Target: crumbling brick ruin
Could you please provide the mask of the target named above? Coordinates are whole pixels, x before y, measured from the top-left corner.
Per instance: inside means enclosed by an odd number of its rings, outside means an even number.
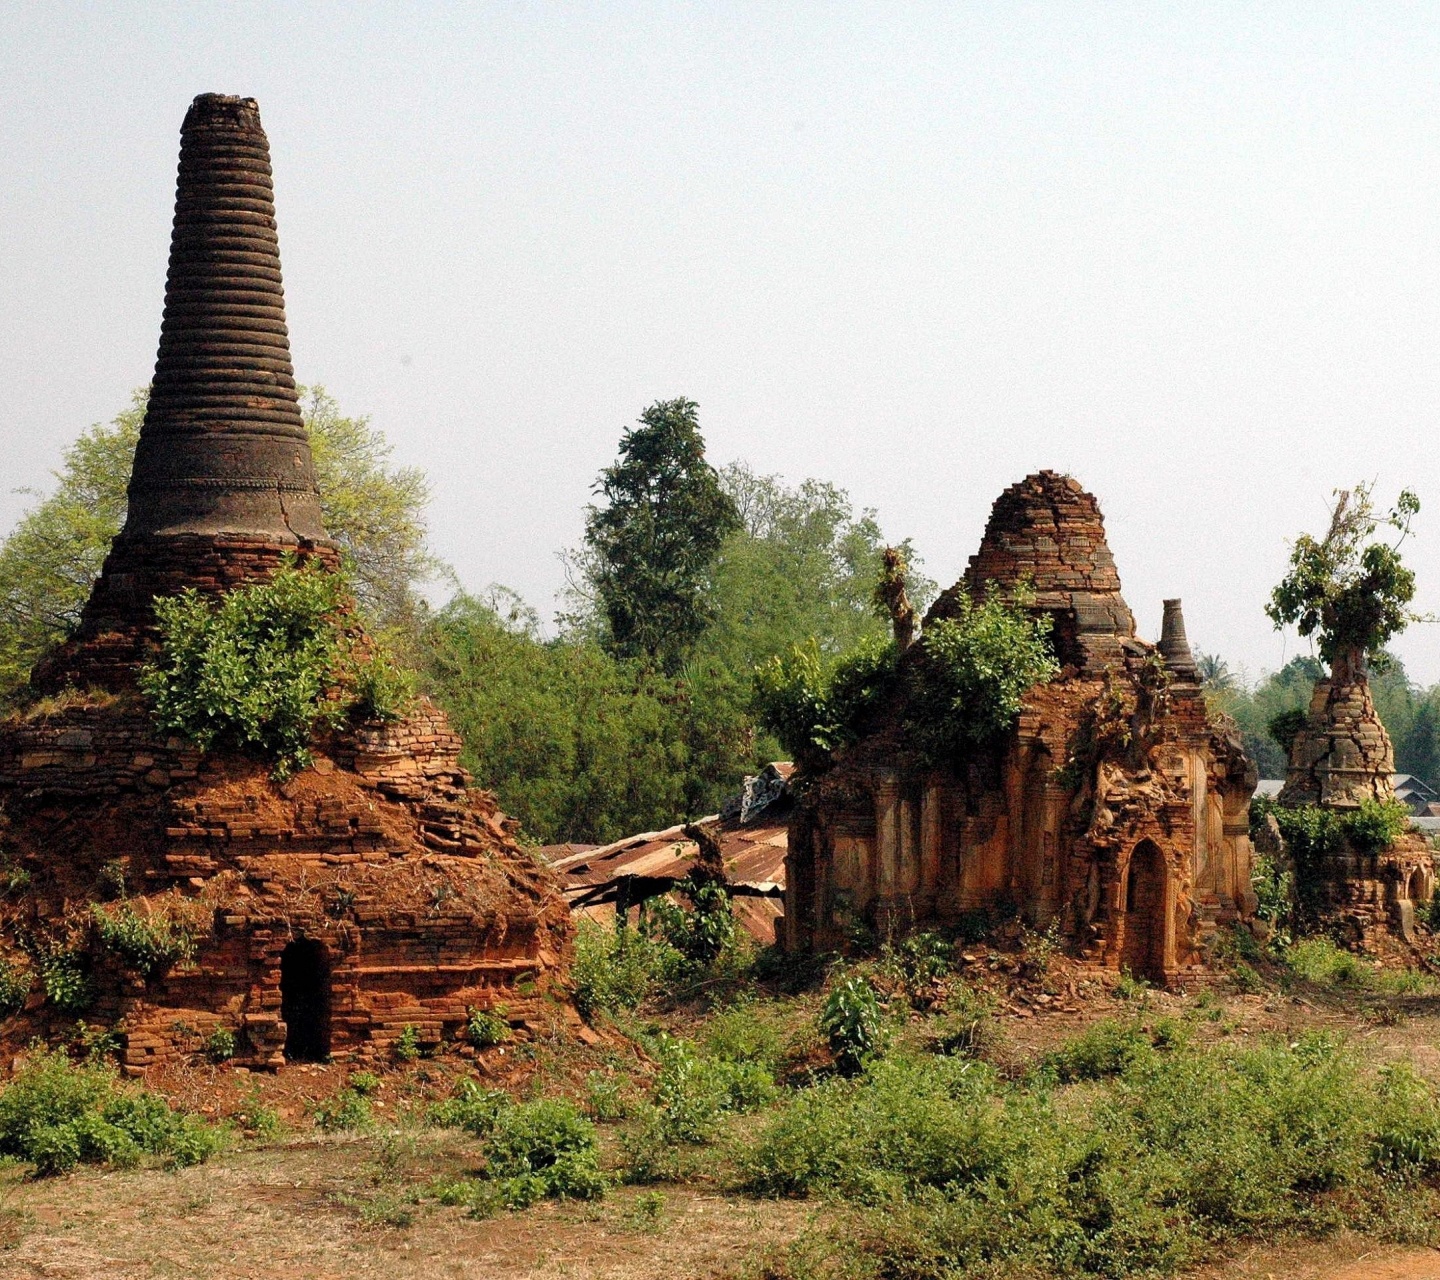
[[[327,536],[290,363],[267,144],[254,100],[205,94],[194,100],[183,126],[172,249],[155,379],[130,483],[128,517],[97,581],[76,635],[37,664],[35,693],[64,691],[0,722],[0,837],[10,889],[0,903],[6,947],[37,965],[60,948],[87,970],[95,1000],[84,1016],[118,1029],[125,1067],[134,1073],[196,1048],[218,1027],[237,1036],[239,1061],[260,1067],[332,1055],[382,1060],[408,1025],[424,1046],[458,1038],[472,1009],[501,1009],[520,1030],[551,1020],[571,941],[569,914],[551,874],[516,845],[513,825],[458,766],[459,741],[440,712],[424,702],[399,723],[350,726],[316,743],[314,768],[279,784],[261,762],[200,750],[156,731],[135,683],[138,665],[154,645],[153,599],[188,586],[212,593],[269,576],[287,554],[335,568],[339,555]],[[96,943],[89,904],[117,897],[142,917],[173,919],[195,930],[196,954],[146,975]],[[53,1032],[63,1020],[37,981],[15,1033]]]
[[[919,763],[893,707],[825,772],[802,786],[790,833],[785,928],[789,947],[842,946],[859,923],[880,933],[957,922],[970,913],[1019,913],[1036,928],[1057,927],[1083,955],[1098,964],[1170,983],[1202,964],[1215,931],[1252,911],[1248,814],[1256,777],[1233,728],[1208,714],[1177,601],[1167,601],[1160,646],[1137,639],[1094,498],[1069,477],[1042,471],[1009,488],[996,502],[979,549],[962,579],[932,606],[926,623],[952,615],[961,592],[979,597],[991,581],[1008,590],[1028,583],[1035,608],[1050,615],[1061,673],[1028,693],[1016,727],[1004,740],[944,769]]]
[[[1284,806],[1317,805],[1342,813],[1357,810],[1364,801],[1393,801],[1394,754],[1391,740],[1375,708],[1363,656],[1353,654],[1337,659],[1328,678],[1316,682],[1306,722],[1292,740],[1285,784],[1277,799]],[[1378,932],[1394,930],[1408,941],[1412,939],[1416,911],[1429,903],[1435,888],[1433,852],[1425,836],[1409,831],[1384,850],[1359,850],[1347,839],[1307,874],[1316,879],[1314,904],[1354,944],[1373,942]],[[1277,854],[1286,854],[1274,828],[1268,838]]]

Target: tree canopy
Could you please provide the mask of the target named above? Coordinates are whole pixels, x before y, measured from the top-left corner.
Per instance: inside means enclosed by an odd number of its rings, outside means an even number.
[[[605,504],[587,508],[585,570],[605,622],[605,645],[618,658],[645,658],[672,675],[714,615],[708,594],[711,570],[724,539],[740,523],[735,507],[705,456],[696,403],[683,398],[652,403],[621,439],[617,461],[603,471],[595,487]]]
[[[1321,539],[1303,533],[1292,546],[1288,572],[1273,592],[1265,611],[1278,629],[1294,624],[1302,637],[1317,636],[1321,656],[1333,666],[1338,661],[1358,662],[1380,654],[1388,642],[1419,616],[1408,607],[1415,596],[1415,574],[1402,563],[1399,550],[1419,509],[1419,500],[1411,490],[1402,491],[1394,508],[1382,518],[1375,510],[1370,485],[1360,484],[1352,490],[1338,490],[1329,528]],[[1399,534],[1393,544],[1372,540],[1383,525]]]

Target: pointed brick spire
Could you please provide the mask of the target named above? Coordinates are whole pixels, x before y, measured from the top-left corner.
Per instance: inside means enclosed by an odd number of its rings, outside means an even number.
[[[45,656],[32,674],[32,686],[49,690],[68,684],[121,688],[131,683],[153,630],[152,600],[188,587],[217,592],[267,576],[291,552],[335,567],[339,554],[326,538],[308,437],[300,413],[288,345],[268,144],[254,99],[204,93],[194,99],[182,127],[176,202],[161,335],[150,399],[132,469],[126,525],[114,541],[74,637]]]
[[[257,534],[287,542],[325,538],[308,441],[298,407],[285,316],[268,144],[254,99],[205,94],[194,99],[182,127],[176,202],[162,329],[150,401],[131,477],[126,539],[183,534]]]
[[[1175,679],[1187,682],[1199,682],[1198,668],[1187,640],[1181,599],[1164,599],[1163,608],[1162,633],[1158,648]]]

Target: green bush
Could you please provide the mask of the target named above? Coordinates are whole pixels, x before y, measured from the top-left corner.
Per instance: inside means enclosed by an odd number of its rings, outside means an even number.
[[[513,1105],[506,1092],[486,1088],[473,1078],[465,1078],[458,1083],[452,1097],[432,1106],[427,1115],[429,1123],[441,1127],[463,1129],[477,1136],[484,1137],[492,1131],[500,1113]]]
[[[466,1027],[466,1034],[470,1043],[477,1048],[485,1048],[508,1042],[513,1038],[513,1031],[506,1017],[506,1010],[504,1006],[497,1006],[495,1010],[489,1011],[470,1008]]]
[[[634,1009],[650,995],[677,976],[685,966],[685,958],[671,946],[638,930],[622,927],[608,929],[588,920],[580,920],[577,930],[574,963],[571,971],[577,1010],[587,1019],[599,1014]]]
[[[629,1117],[634,1110],[632,1098],[623,1080],[600,1071],[592,1071],[587,1074],[585,1110],[591,1119],[599,1123],[616,1123]]]
[[[281,777],[310,762],[309,743],[317,727],[338,725],[347,710],[342,700],[328,696],[340,682],[346,643],[341,616],[348,600],[342,579],[315,566],[300,568],[290,565],[279,570],[269,581],[237,587],[217,599],[192,589],[154,602],[162,649],[157,660],[141,670],[140,685],[151,701],[158,726],[182,734],[205,750],[218,745],[258,754],[272,763]]]
[[[236,1036],[230,1028],[223,1026],[217,1026],[206,1039],[205,1046],[206,1055],[216,1064],[232,1059],[235,1055],[237,1048]]]
[[[174,1109],[158,1095],[138,1087],[122,1085],[112,1068],[97,1063],[73,1064],[62,1051],[32,1052],[0,1095],[0,1153],[33,1163],[38,1176],[67,1172],[81,1162],[130,1166],[148,1155],[158,1156],[173,1167],[202,1162],[225,1144],[225,1131]]]
[[[415,1062],[420,1057],[420,1046],[417,1028],[412,1024],[406,1024],[402,1029],[395,1043],[394,1051],[396,1059],[403,1063]]]
[[[974,1061],[955,1058],[896,1058],[873,1061],[862,1077],[830,1079],[804,1091],[772,1121],[753,1148],[742,1157],[742,1177],[750,1190],[774,1196],[831,1192],[866,1200],[901,1197],[925,1186],[940,1187],[977,1176],[995,1165],[1003,1148],[1000,1109],[990,1096],[995,1074]]]
[[[1314,1035],[1247,1046],[1196,1046],[1165,1032],[1168,1053],[1112,1031],[1105,1051],[1083,1054],[1085,1083],[1060,1087],[1045,1073],[1011,1085],[981,1064],[956,1058],[890,1056],[850,1079],[833,1078],[802,1092],[770,1122],[741,1162],[745,1183],[762,1194],[842,1196],[876,1208],[849,1218],[827,1247],[847,1260],[847,1275],[906,1277],[967,1274],[1124,1275],[1176,1271],[1219,1243],[1248,1235],[1324,1231],[1356,1222],[1418,1242],[1437,1239],[1436,1196],[1427,1181],[1440,1166],[1440,1108],[1433,1087],[1410,1070],[1392,1068],[1376,1080],[1362,1073],[1358,1058],[1335,1039]]]
[[[373,1111],[365,1092],[351,1085],[340,1089],[329,1098],[316,1104],[313,1115],[316,1125],[326,1132],[361,1131],[368,1129],[373,1123]]]
[[[541,1099],[500,1109],[490,1130],[484,1148],[486,1177],[495,1184],[505,1206],[520,1209],[543,1198],[597,1199],[603,1197],[607,1186],[599,1168],[599,1144],[594,1126],[568,1101]]]
[[[146,916],[138,913],[128,901],[113,909],[96,905],[92,907],[92,916],[101,945],[121,958],[127,966],[147,978],[168,968],[179,960],[192,958],[196,944],[193,933],[186,927],[175,923],[163,915]]]
[[[772,657],[755,669],[753,707],[760,724],[775,736],[793,760],[812,766],[822,763],[827,755],[853,742],[874,710],[881,705],[894,687],[899,653],[892,642],[867,636],[842,659],[826,657],[813,639]]]
[[[1293,974],[1318,986],[1348,988],[1371,988],[1378,985],[1379,976],[1375,966],[1324,937],[1309,937],[1292,943],[1283,953],[1284,961]]]
[[[36,962],[47,999],[61,1013],[72,1016],[88,1010],[93,998],[93,991],[89,978],[85,955],[78,950],[54,944],[37,949]]]
[[[998,1035],[995,1019],[996,1000],[987,993],[966,983],[957,983],[948,993],[937,1015],[928,1025],[933,1048],[944,1054],[977,1057],[995,1045]]]
[[[711,965],[735,940],[736,928],[729,894],[723,885],[710,881],[697,882],[688,878],[677,883],[676,890],[689,900],[692,908],[688,911],[663,896],[651,899],[644,907],[646,932],[697,966]]]
[[[1153,1053],[1151,1037],[1138,1022],[1123,1024],[1109,1018],[1093,1025],[1065,1042],[1042,1059],[1042,1068],[1049,1070],[1063,1083],[1084,1080],[1094,1080],[1119,1075]]]
[[[1050,645],[1050,615],[1032,613],[1023,594],[1009,600],[993,582],[979,601],[962,591],[954,598],[955,615],[928,623],[918,643],[919,659],[910,666],[907,719],[912,738],[927,756],[940,763],[1009,730],[1018,715],[1024,695],[1035,685],[1050,679],[1060,671]]]
[[[1294,738],[1307,726],[1309,719],[1308,710],[1301,708],[1293,708],[1281,712],[1270,718],[1266,725],[1267,733],[1282,749],[1289,756]]]
[[[720,1062],[757,1064],[773,1077],[779,1070],[787,1052],[787,1041],[784,1027],[787,1009],[783,1002],[765,1003],[746,1000],[713,1014],[705,1023],[699,1037],[700,1047],[706,1059]]]
[[[401,718],[405,710],[414,700],[416,692],[414,676],[403,668],[384,649],[375,649],[363,660],[355,663],[350,672],[351,698],[349,712],[357,720],[375,722],[393,722]]]
[[[1410,828],[1412,816],[1407,806],[1401,801],[1393,797],[1384,801],[1369,799],[1362,801],[1358,809],[1347,815],[1344,820],[1345,832],[1353,846],[1362,853],[1380,853],[1392,845]]]
[[[828,994],[819,1018],[819,1029],[826,1038],[841,1070],[851,1072],[859,1070],[867,1059],[881,1051],[884,1035],[884,1014],[878,997],[872,985],[862,976],[851,974],[840,978]]]

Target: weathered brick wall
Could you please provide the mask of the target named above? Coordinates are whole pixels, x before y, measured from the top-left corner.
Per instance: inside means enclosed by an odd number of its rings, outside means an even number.
[[[154,637],[153,600],[190,589],[216,595],[241,584],[268,580],[288,557],[320,564],[331,570],[339,568],[339,552],[329,544],[300,540],[289,541],[232,535],[184,535],[132,539],[117,536],[87,603],[75,636],[46,655],[33,672],[31,682],[38,691],[55,692],[67,686],[118,691],[133,687],[136,671]]]
[[[131,909],[185,915],[200,935],[195,957],[146,982],[90,944],[98,1001],[89,1018],[119,1025],[126,1068],[138,1072],[194,1048],[217,1025],[240,1033],[243,1061],[272,1067],[283,1059],[285,1027],[280,1014],[280,955],[296,937],[318,942],[330,960],[331,1052],[360,1059],[383,1059],[407,1024],[415,1027],[423,1043],[455,1042],[472,1008],[502,1007],[521,1031],[565,1013],[549,996],[566,970],[571,924],[549,872],[514,843],[514,825],[457,765],[460,741],[439,711],[423,701],[402,721],[350,729],[317,746],[315,768],[277,784],[260,763],[203,755],[179,739],[158,736],[134,694],[0,724],[0,838],[7,859],[31,875],[31,887],[0,909],[11,942],[36,929],[70,937],[84,931],[105,863],[121,866]],[[55,1024],[37,992],[17,1035]]]

